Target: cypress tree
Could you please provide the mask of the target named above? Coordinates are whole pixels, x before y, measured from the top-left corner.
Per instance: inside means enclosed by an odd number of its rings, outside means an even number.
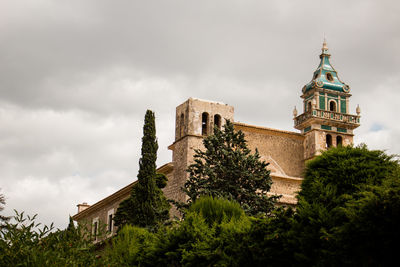
[[[162,174],[156,173],[156,164],[158,145],[156,137],[155,118],[153,111],[147,110],[143,130],[141,157],[139,163],[138,182],[133,186],[130,197],[121,203],[116,213],[114,220],[116,226],[121,226],[127,224],[154,229],[161,223],[169,218],[169,212],[170,206],[162,192],[161,188],[165,187],[167,178]]]

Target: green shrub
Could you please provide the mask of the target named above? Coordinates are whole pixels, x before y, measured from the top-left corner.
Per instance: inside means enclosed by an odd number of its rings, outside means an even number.
[[[210,196],[201,197],[190,206],[189,212],[200,214],[210,226],[214,223],[222,223],[223,221],[238,220],[245,215],[243,210],[237,202],[219,198],[214,198]]]
[[[109,252],[105,253],[105,257],[110,259],[110,265],[121,266],[241,266],[245,265],[247,259],[241,260],[236,256],[239,255],[241,246],[236,246],[246,236],[251,224],[249,218],[237,203],[221,199],[214,199],[210,197],[204,197],[196,201],[186,214],[184,220],[176,222],[169,226],[165,226],[158,229],[157,233],[152,233],[143,228],[128,226],[124,227],[113,241],[113,246],[108,248]]]
[[[67,230],[54,230],[53,223],[49,226],[43,225],[35,222],[37,216],[25,216],[23,212],[19,214],[16,210],[16,214],[10,222],[6,222],[4,227],[0,230],[0,266],[93,266],[97,264],[97,260],[94,251],[94,246],[88,238],[80,234],[84,232],[81,228],[76,229],[71,227]]]
[[[152,264],[150,255],[153,250],[155,245],[157,242],[157,236],[153,233],[149,232],[147,229],[129,225],[125,225],[118,233],[118,234],[112,241],[111,246],[107,247],[105,253],[103,254],[108,264],[112,266],[151,266]]]

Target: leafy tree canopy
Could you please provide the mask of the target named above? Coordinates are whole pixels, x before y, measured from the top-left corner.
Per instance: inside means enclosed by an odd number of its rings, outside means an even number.
[[[357,192],[366,185],[378,185],[382,183],[382,180],[386,178],[396,171],[398,167],[397,161],[394,160],[394,156],[390,156],[379,150],[369,150],[366,145],[361,145],[357,147],[341,146],[336,148],[332,148],[307,163],[304,178],[299,196],[310,202],[318,201],[326,204],[345,194],[353,194]],[[320,194],[324,192],[327,194]]]
[[[202,195],[206,195],[234,200],[240,204],[247,214],[253,215],[270,212],[273,207],[276,197],[268,197],[267,193],[270,189],[272,183],[270,173],[267,169],[268,163],[261,160],[257,149],[253,155],[247,145],[243,132],[239,131],[234,131],[234,125],[228,119],[222,131],[217,128],[214,129],[214,134],[207,137],[203,140],[204,150],[196,149],[194,156],[194,163],[188,167],[189,177],[182,190],[189,196],[189,203],[193,202]]]
[[[346,219],[345,223],[338,225],[335,229],[334,236],[339,248],[338,252],[342,254],[344,261],[347,265],[358,266],[388,266],[397,261],[397,247],[400,236],[400,231],[399,227],[400,219],[400,176],[398,174],[383,180],[382,185],[377,185],[369,186],[362,191],[351,197],[341,209]]]
[[[308,265],[329,265],[340,266],[348,264],[353,265],[373,265],[382,260],[382,255],[388,256],[387,251],[391,251],[392,237],[399,234],[393,227],[399,223],[399,216],[398,211],[400,195],[399,184],[399,165],[394,156],[390,156],[379,150],[370,150],[364,145],[356,147],[342,147],[332,148],[307,163],[304,180],[298,197],[299,201],[297,207],[292,236],[300,250],[296,255],[297,260]],[[357,255],[368,255],[366,262]]]

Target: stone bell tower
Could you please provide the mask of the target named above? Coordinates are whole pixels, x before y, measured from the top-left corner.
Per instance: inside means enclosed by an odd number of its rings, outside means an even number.
[[[360,109],[358,105],[356,111],[357,115],[351,115],[349,109],[350,87],[339,79],[337,72],[330,63],[330,56],[326,42],[324,41],[320,58],[320,63],[317,69],[314,71],[312,80],[303,87],[301,97],[303,100],[303,114],[297,115],[296,107],[293,112],[294,118],[294,127],[299,130],[305,136],[304,145],[304,159],[307,160],[320,153],[321,151],[333,146],[344,145],[349,145],[353,143],[353,130],[360,125]]]
[[[218,102],[207,101],[193,98],[190,98],[176,108],[175,136],[175,140],[173,144],[169,146],[169,149],[173,151],[173,161],[174,169],[173,178],[169,181],[168,186],[170,189],[174,188],[174,192],[170,192],[169,198],[179,201],[186,201],[185,196],[180,189],[184,184],[188,176],[186,171],[189,165],[193,163],[194,149],[201,149],[203,145],[202,141],[204,137],[213,133],[214,126],[215,126],[221,129],[227,119],[233,122],[234,116],[234,108],[226,104]]]

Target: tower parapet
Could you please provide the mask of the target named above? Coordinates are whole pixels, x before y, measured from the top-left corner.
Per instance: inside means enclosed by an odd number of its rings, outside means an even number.
[[[308,159],[320,153],[321,151],[333,146],[342,145],[349,145],[353,143],[353,130],[360,125],[360,114],[355,115],[349,114],[349,109],[350,87],[339,79],[337,71],[333,67],[330,62],[330,56],[326,42],[324,41],[320,58],[320,63],[317,69],[314,71],[312,80],[302,88],[303,108],[303,113],[297,116],[297,111],[294,116],[294,127],[299,130],[306,136],[304,144],[304,158]]]

